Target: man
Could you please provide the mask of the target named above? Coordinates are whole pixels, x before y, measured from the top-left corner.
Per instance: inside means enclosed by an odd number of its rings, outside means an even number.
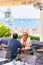
[[[22,49],[23,51],[23,47],[19,40],[17,40],[18,36],[18,35],[19,34],[15,33],[14,32],[13,37],[9,42],[9,47],[11,47],[11,56],[12,58],[16,58],[18,54],[18,48]]]

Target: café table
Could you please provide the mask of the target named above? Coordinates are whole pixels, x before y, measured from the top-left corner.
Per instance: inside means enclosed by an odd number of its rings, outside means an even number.
[[[8,59],[2,58],[0,58],[0,65],[4,64],[3,63],[8,61]]]
[[[27,63],[29,63],[33,65],[36,64],[31,60],[33,59],[35,62],[35,58],[33,58],[35,56],[30,53],[34,52],[32,51],[32,47],[28,47],[30,48],[26,48],[22,51],[20,48],[20,52],[21,52],[17,58],[22,58],[20,59],[22,62],[25,57]],[[29,61],[29,59],[30,59],[30,60]]]
[[[14,61],[12,61],[10,62],[2,65],[23,65],[23,62],[18,61],[17,60],[15,64]],[[26,65],[30,65],[32,64],[27,64],[26,62]]]
[[[2,44],[2,49],[0,51],[0,58],[5,58],[11,60],[11,49],[8,45]]]
[[[0,62],[3,62],[8,60],[9,59],[1,58],[0,57]]]
[[[29,55],[30,54],[32,50],[31,51],[32,47],[28,47],[30,48],[25,48],[24,50],[18,49],[19,53],[20,54],[24,54]]]
[[[8,62],[10,63],[2,64],[5,65],[14,65],[13,62]]]

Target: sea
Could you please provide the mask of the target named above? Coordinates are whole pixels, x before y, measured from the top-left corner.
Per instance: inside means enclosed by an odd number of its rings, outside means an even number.
[[[9,20],[4,19],[0,19],[0,22],[2,22],[7,26],[12,25],[10,26],[15,27],[28,28],[33,28],[37,27],[39,30],[40,26],[40,19],[36,18],[14,18],[14,19],[9,21]]]

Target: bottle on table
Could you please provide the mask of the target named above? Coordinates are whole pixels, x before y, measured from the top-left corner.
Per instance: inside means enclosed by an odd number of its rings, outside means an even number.
[[[2,50],[2,43],[0,43],[0,50]]]

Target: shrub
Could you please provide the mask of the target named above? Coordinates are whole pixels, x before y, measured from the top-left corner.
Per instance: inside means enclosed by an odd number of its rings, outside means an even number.
[[[30,39],[32,40],[36,40],[39,41],[40,39],[40,37],[36,36],[34,36],[30,35]],[[21,39],[22,37],[22,35],[19,35],[18,38]]]
[[[34,36],[30,35],[30,39],[32,40],[36,40],[39,41],[40,39],[40,37],[38,36]]]
[[[22,35],[19,35],[18,38],[21,39],[22,37]]]

